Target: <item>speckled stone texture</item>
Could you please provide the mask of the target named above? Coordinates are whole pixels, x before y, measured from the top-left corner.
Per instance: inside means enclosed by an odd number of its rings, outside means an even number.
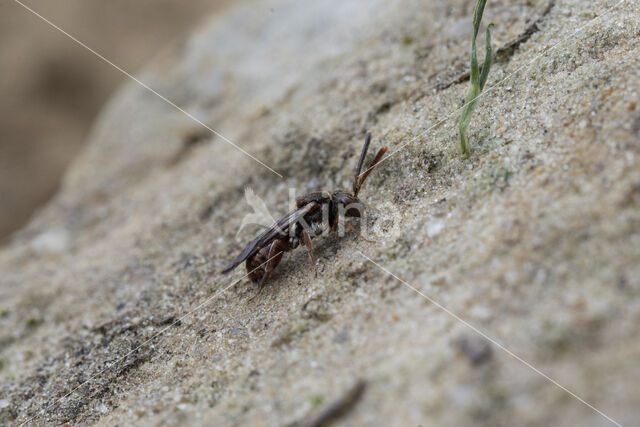
[[[483,22],[494,22],[493,40],[496,50],[518,39],[536,21],[536,29],[496,61],[469,128],[472,156],[464,160],[457,152],[457,115],[469,82],[456,80],[468,65],[473,1],[285,0],[239,5],[199,29],[177,50],[154,61],[138,77],[285,176],[281,179],[132,81],[115,94],[94,127],[88,146],[68,173],[58,196],[0,251],[0,422],[138,424],[284,425],[309,420],[340,398],[361,378],[367,385],[363,395],[338,421],[344,425],[610,425],[609,421],[368,261],[366,255],[620,423],[632,426],[640,417],[640,48],[640,6],[639,2],[558,0],[548,9],[548,0],[488,1]],[[234,237],[248,208],[243,191],[248,186],[278,215],[286,213],[290,187],[300,192],[349,186],[365,130],[373,132],[373,148],[388,144],[390,155],[370,177],[360,195],[369,204],[368,226],[377,243],[371,246],[351,236],[314,240],[320,275],[316,280],[303,249],[287,255],[261,295],[248,303],[257,290],[240,267],[229,277],[218,273],[259,230],[251,227]]]

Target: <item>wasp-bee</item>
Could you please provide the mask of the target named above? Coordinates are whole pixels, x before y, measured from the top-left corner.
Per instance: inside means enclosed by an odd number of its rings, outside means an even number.
[[[281,261],[284,252],[290,251],[298,247],[301,243],[305,245],[317,278],[317,269],[312,247],[312,239],[320,235],[336,231],[339,225],[366,240],[355,228],[344,220],[348,217],[360,217],[364,210],[365,206],[358,196],[364,182],[386,151],[387,147],[381,148],[365,172],[360,173],[371,141],[371,135],[368,131],[365,138],[365,142],[357,165],[351,193],[341,190],[337,190],[332,193],[324,191],[309,193],[297,199],[295,208],[273,224],[250,243],[244,249],[222,272],[228,273],[244,261],[251,280],[259,283],[259,291],[252,299],[259,295],[271,273]]]

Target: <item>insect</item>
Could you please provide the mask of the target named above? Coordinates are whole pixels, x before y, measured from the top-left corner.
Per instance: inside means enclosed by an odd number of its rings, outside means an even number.
[[[228,273],[244,261],[251,281],[259,283],[259,291],[251,300],[260,294],[267,280],[272,272],[280,262],[284,253],[298,247],[301,243],[305,245],[317,278],[317,269],[311,240],[320,235],[336,231],[339,225],[368,242],[373,243],[365,238],[344,219],[348,217],[360,217],[364,209],[364,205],[357,197],[362,186],[368,176],[387,150],[387,146],[381,148],[368,168],[361,175],[361,171],[371,140],[371,134],[367,132],[364,145],[357,165],[353,183],[352,194],[342,190],[337,190],[332,193],[324,191],[310,193],[296,199],[296,208],[289,212],[263,232],[249,244],[242,251],[221,273]]]

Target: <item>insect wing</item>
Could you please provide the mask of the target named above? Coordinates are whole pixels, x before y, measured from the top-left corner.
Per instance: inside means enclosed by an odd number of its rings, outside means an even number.
[[[222,273],[227,273],[232,270],[238,265],[256,253],[263,247],[275,238],[285,236],[290,226],[298,221],[302,217],[314,210],[319,204],[311,202],[301,208],[291,211],[278,221],[262,233],[249,244],[245,248],[234,261],[222,270]]]

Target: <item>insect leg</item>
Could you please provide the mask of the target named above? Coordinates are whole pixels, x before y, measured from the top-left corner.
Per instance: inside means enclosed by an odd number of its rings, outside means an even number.
[[[270,272],[265,272],[262,277],[259,283],[259,289],[257,293],[252,297],[249,299],[249,303],[250,302],[254,299],[259,295],[260,295],[264,287],[266,280],[270,274]]]
[[[281,260],[284,252],[290,249],[290,248],[287,242],[283,240],[274,240],[269,246],[267,261],[264,267],[264,273],[260,280],[259,285],[259,289],[257,293],[249,301],[249,302],[258,296],[262,291],[268,278],[273,270],[274,270]]]
[[[312,265],[313,265],[315,272],[315,276],[317,279],[318,275],[318,274],[316,262],[312,249],[312,244],[311,239],[306,229],[303,229],[301,236],[302,240],[304,243],[306,247]]]
[[[359,231],[354,228],[351,224],[341,219],[342,220],[339,220],[340,225],[342,226],[349,231],[355,234],[360,238],[366,242],[369,243],[377,243],[374,241],[366,239],[363,235],[359,233]]]

